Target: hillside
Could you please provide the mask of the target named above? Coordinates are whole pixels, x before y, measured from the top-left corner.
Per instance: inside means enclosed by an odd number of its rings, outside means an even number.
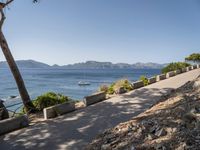
[[[16,61],[16,62],[19,68],[47,68],[52,67],[44,63],[39,62],[32,60],[20,60]],[[0,68],[7,68],[8,66],[7,62],[3,61],[1,61],[0,64]]]
[[[18,60],[16,62],[20,69],[21,68],[50,68],[67,69],[159,69],[163,68],[166,64],[148,63],[137,63],[133,64],[121,63],[117,63],[115,64],[110,62],[106,62],[88,61],[80,63],[71,64],[67,65],[63,65],[61,66],[54,64],[56,65],[51,66],[47,64],[40,62],[38,62],[34,60]],[[7,64],[5,61],[1,61],[3,62],[0,62],[0,68],[7,68]]]
[[[159,69],[164,67],[165,65],[165,64],[149,63],[138,63],[132,64],[122,63],[118,63],[114,64],[110,62],[105,62],[89,61],[85,61],[87,62],[79,63],[74,63],[76,64],[62,66],[63,68],[76,69]]]
[[[163,96],[160,102],[153,106],[148,110],[129,121],[124,123],[122,123],[113,128],[107,130],[103,133],[97,136],[90,145],[88,145],[86,149],[91,150],[101,150],[99,149],[110,150],[126,149],[135,150],[172,150],[182,150],[186,149],[191,150],[198,150],[200,146],[200,77],[195,80],[187,83],[181,87],[173,91],[168,95]]]

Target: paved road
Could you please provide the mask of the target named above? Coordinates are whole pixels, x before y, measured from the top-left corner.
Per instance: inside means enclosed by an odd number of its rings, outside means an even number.
[[[38,150],[43,149],[50,150],[61,149],[65,149],[80,150],[98,134],[108,128],[113,127],[119,123],[129,120],[133,117],[137,115],[145,110],[150,106],[159,100],[161,95],[168,92],[173,89],[179,87],[188,81],[195,79],[196,77],[200,75],[200,68],[192,71],[170,78],[145,87],[128,93],[120,96],[114,97],[110,99],[105,101],[74,112],[51,120],[42,122],[24,129],[19,130],[0,137],[0,150],[8,150],[12,149],[16,150],[30,149],[34,149]]]

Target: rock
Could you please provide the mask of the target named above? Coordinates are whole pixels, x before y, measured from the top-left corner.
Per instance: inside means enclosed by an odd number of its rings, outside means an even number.
[[[168,133],[164,130],[166,129],[161,128],[163,129],[161,129],[157,131],[156,131],[155,135],[159,137],[162,136],[164,136]]]
[[[115,93],[118,94],[122,94],[127,92],[125,88],[123,87],[118,88],[120,89],[115,90]]]
[[[188,113],[184,115],[183,118],[183,119],[185,123],[192,123],[193,121],[197,121],[197,117],[192,113]]]
[[[17,97],[18,96],[12,95],[11,94],[10,99],[13,99]]]
[[[156,145],[154,148],[157,150],[167,150],[167,149],[164,145],[160,144]]]
[[[200,88],[200,80],[198,80],[194,82],[193,87],[195,89],[196,89]]]
[[[159,126],[155,125],[151,128],[150,129],[150,133],[154,134],[158,128],[158,127]]]
[[[3,100],[0,100],[0,120],[3,120],[9,118],[9,114],[3,103]]]
[[[186,147],[186,143],[180,143],[180,144],[177,149],[178,150],[184,150]]]
[[[105,144],[101,146],[101,150],[106,150],[111,149],[111,148],[110,144]]]
[[[127,141],[122,141],[124,142],[120,142],[117,146],[116,149],[125,149],[123,148],[127,147],[128,143]]]

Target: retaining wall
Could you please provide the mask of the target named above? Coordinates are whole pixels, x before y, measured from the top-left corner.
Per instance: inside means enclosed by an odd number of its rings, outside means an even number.
[[[179,69],[173,72],[175,72],[175,75],[181,74],[183,72]]]
[[[160,81],[166,79],[166,74],[160,74],[162,75],[157,75],[156,77],[156,81]]]
[[[13,131],[19,129],[26,127],[30,124],[29,123],[28,119],[26,115],[21,116],[17,117],[16,117],[3,120],[0,121],[0,135]]]
[[[151,84],[155,83],[156,81],[156,77],[152,77],[148,79],[148,83]]]
[[[57,116],[65,114],[71,112],[75,110],[75,102],[65,102],[67,103],[60,104],[46,108],[45,107],[43,111],[44,115],[44,119],[48,119],[57,117]]]
[[[98,102],[102,101],[106,99],[106,93],[104,92],[97,92],[99,93],[95,93],[89,96],[86,96],[83,101],[86,106],[88,106]]]
[[[166,78],[169,78],[175,76],[175,71],[170,71],[172,72],[168,72],[166,75]]]
[[[183,73],[187,71],[187,69],[186,68],[182,68],[181,71]]]
[[[139,80],[141,81],[137,81],[132,83],[133,89],[137,89],[143,87],[144,85],[143,81]]]

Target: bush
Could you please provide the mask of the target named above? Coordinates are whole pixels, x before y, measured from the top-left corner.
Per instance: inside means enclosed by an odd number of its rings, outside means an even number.
[[[132,84],[126,79],[122,79],[117,81],[116,81],[113,86],[113,90],[115,91],[119,89],[121,87],[123,87],[126,91],[130,91],[133,90]]]
[[[162,73],[167,73],[168,72],[177,70],[190,66],[190,64],[183,62],[173,62],[175,63],[171,63],[167,65],[167,66],[162,69]]]
[[[115,90],[114,92],[114,87],[115,83],[112,83],[108,88],[107,94],[114,94]]]
[[[68,102],[71,100],[68,97],[61,94],[57,94],[53,92],[49,92],[47,93],[46,93],[42,95],[37,97],[33,102],[33,103],[37,110],[42,111],[44,108],[49,107],[54,105],[63,103]]]
[[[145,87],[146,86],[149,84],[147,77],[146,78],[143,74],[143,76],[140,76],[140,80],[143,81]]]
[[[99,90],[97,91],[104,91],[108,94],[114,94],[116,90],[117,92],[117,90],[122,87],[127,91],[129,91],[133,90],[132,84],[126,79],[123,79],[119,80],[115,82],[110,85],[104,85],[100,86]]]
[[[98,91],[105,92],[107,93],[109,88],[107,85],[101,85]]]

